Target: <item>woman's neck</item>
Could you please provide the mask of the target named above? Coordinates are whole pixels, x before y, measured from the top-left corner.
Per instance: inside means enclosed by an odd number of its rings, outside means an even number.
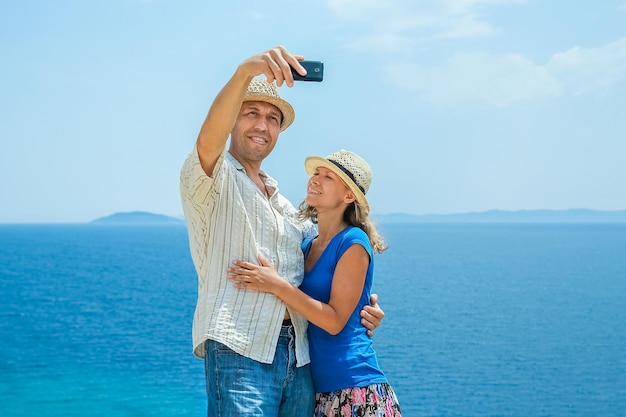
[[[318,238],[321,243],[327,243],[347,226],[347,224],[343,219],[343,212],[340,216],[333,213],[318,214]]]

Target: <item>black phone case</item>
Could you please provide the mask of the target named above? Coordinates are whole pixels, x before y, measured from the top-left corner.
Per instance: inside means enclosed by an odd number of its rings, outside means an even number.
[[[306,77],[299,74],[292,68],[291,69],[292,74],[295,81],[306,81],[321,82],[323,79],[324,64],[320,61],[309,61],[306,60],[298,62],[306,69],[307,73]]]

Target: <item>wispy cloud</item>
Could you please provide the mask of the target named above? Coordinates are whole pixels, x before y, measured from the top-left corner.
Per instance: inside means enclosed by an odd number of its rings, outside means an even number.
[[[365,34],[346,42],[345,46],[356,51],[403,56],[389,61],[397,62],[387,67],[386,72],[390,79],[401,80],[402,87],[415,89],[426,100],[440,102],[453,102],[468,100],[477,100],[497,106],[506,106],[517,102],[606,90],[610,86],[626,77],[626,38],[595,48],[576,47],[556,53],[546,62],[538,63],[520,53],[491,53],[486,45],[473,44],[474,52],[458,49],[463,47],[459,40],[486,38],[496,35],[498,31],[488,19],[490,8],[525,4],[527,0],[385,0],[329,0],[329,8],[340,18],[366,28]],[[439,64],[414,63],[415,51],[428,49],[445,44],[449,56]]]
[[[416,43],[415,40],[409,37],[393,33],[387,33],[385,34],[374,34],[360,37],[346,43],[344,46],[354,50],[371,52],[376,51],[383,51],[386,53],[396,53],[400,54],[413,49]]]
[[[497,31],[488,23],[482,20],[472,13],[467,13],[459,16],[452,16],[441,29],[433,35],[433,38],[437,39],[456,39],[482,37],[490,36]]]
[[[367,26],[371,33],[363,39],[347,43],[348,47],[360,49],[365,45],[365,40],[386,40],[395,39],[401,45],[410,45],[436,39],[452,39],[475,38],[490,36],[497,32],[485,18],[481,15],[480,10],[487,6],[501,5],[515,3],[525,3],[525,0],[388,0],[384,1],[374,0],[329,0],[328,4],[331,10],[336,16],[356,24],[360,23]],[[376,42],[372,45],[367,45],[367,50],[372,51],[375,47],[388,47],[388,42]]]
[[[329,0],[328,4],[331,10],[337,15],[344,18],[355,19],[357,20],[381,13],[388,13],[394,9],[394,5],[399,2],[396,0],[392,0],[383,2],[378,0]]]
[[[592,91],[603,91],[613,84],[626,78],[626,37],[621,39],[598,48],[585,48],[575,47],[565,52],[554,55],[547,65],[547,69],[564,84],[572,94],[580,94]]]
[[[476,101],[502,107],[518,102],[559,96],[568,94],[577,95],[597,91],[604,91],[616,82],[626,79],[626,38],[597,48],[584,48],[576,47],[564,52],[555,54],[546,64],[537,64],[521,54],[510,54],[500,55],[481,53],[457,53],[440,66],[426,66],[419,64],[396,64],[388,67],[387,74],[392,80],[402,80],[401,86],[417,91],[424,100],[441,103]]]
[[[267,13],[261,12],[257,10],[247,10],[246,14],[251,20],[256,21],[262,21],[266,20],[270,17]]]
[[[543,67],[535,64],[522,55],[514,54],[499,56],[482,53],[463,53],[452,56],[444,65],[436,67],[428,67],[415,64],[399,64],[388,67],[389,79],[402,80],[402,86],[417,91],[423,99],[433,102],[442,103],[473,101],[479,100],[497,106],[505,106],[518,101],[561,94],[562,85]]]
[[[410,59],[417,47],[426,47],[434,41],[477,38],[491,36],[497,32],[490,23],[481,16],[481,10],[488,6],[525,2],[525,0],[428,0],[416,2],[411,0],[388,0],[384,2],[373,0],[330,0],[329,5],[337,16],[357,23],[361,21],[371,25],[370,33],[348,42],[345,47],[357,50],[366,50],[370,53],[404,54]],[[559,93],[559,85],[544,68],[536,65],[521,55],[493,56],[481,53],[453,55],[443,66],[429,67],[404,61],[387,67],[387,73],[391,79],[401,80],[404,88],[408,79],[410,87],[421,93],[424,98],[434,101],[466,99],[472,99],[479,96],[491,103],[501,106],[539,94],[548,95]],[[512,87],[522,81],[530,84],[523,88]]]

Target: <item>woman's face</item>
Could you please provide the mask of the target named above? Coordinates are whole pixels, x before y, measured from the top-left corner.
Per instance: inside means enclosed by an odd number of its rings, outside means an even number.
[[[307,191],[305,201],[308,205],[316,208],[319,214],[321,208],[325,208],[332,209],[350,204],[354,200],[354,196],[350,189],[345,184],[341,178],[333,171],[324,167],[317,167],[307,183]]]

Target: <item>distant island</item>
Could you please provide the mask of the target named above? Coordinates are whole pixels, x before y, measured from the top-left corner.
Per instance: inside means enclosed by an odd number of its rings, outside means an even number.
[[[403,213],[396,213],[377,215],[372,216],[378,223],[393,223],[397,224],[412,223],[626,223],[626,210],[608,211],[603,211],[587,209],[570,209],[568,210],[526,210],[514,211],[492,210],[481,212],[477,212],[453,214],[429,214],[419,215]]]
[[[493,210],[482,212],[476,212],[453,214],[425,214],[421,215],[405,213],[376,214],[372,216],[375,221],[382,224],[447,223],[453,224],[474,223],[626,223],[626,210],[605,211],[586,209],[571,209],[569,210],[523,210],[515,211]],[[94,224],[121,225],[184,225],[185,221],[180,217],[176,217],[141,211],[122,212],[96,219],[90,222]]]
[[[183,225],[186,223],[182,219],[165,215],[139,211],[133,212],[122,212],[99,218],[89,222],[93,224],[114,225],[166,225],[174,224]]]

